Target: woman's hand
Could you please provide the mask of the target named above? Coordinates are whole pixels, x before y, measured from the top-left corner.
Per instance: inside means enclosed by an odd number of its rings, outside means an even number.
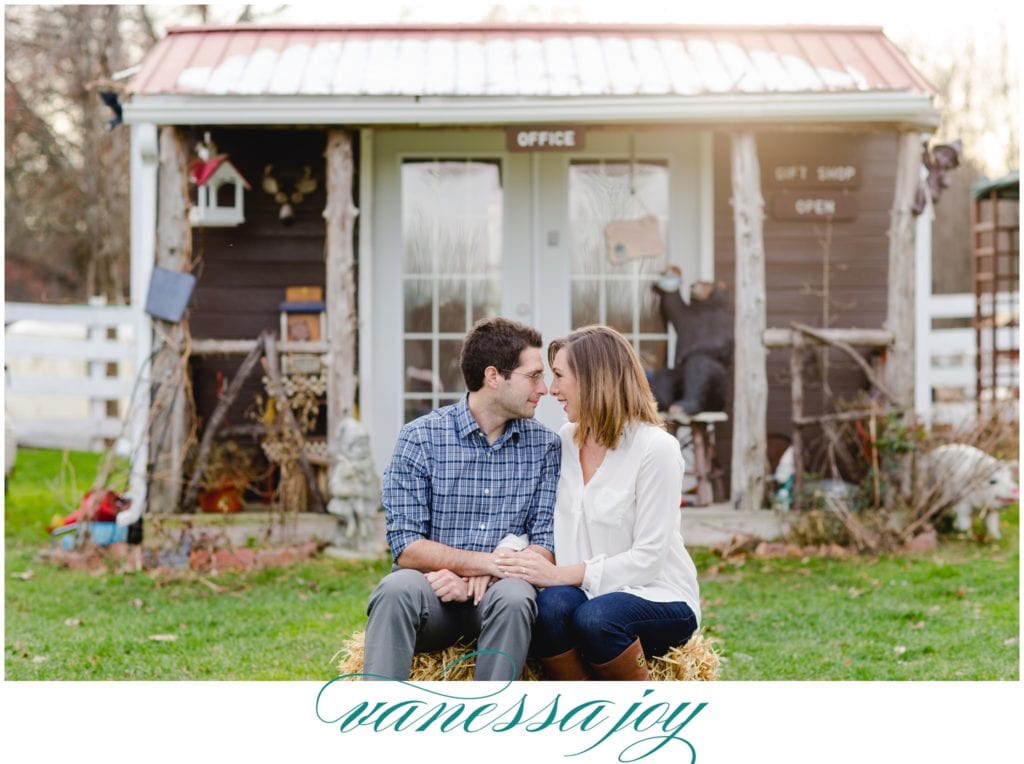
[[[545,587],[568,583],[565,575],[566,569],[559,567],[540,554],[530,548],[519,552],[513,552],[505,550],[498,550],[498,567],[504,578],[520,578],[538,587]]]
[[[496,579],[489,575],[482,575],[478,576],[465,578],[468,590],[468,599],[472,600],[474,606],[478,605],[482,599],[487,589]]]

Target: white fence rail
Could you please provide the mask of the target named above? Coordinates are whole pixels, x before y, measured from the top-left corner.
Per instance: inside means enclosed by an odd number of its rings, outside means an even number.
[[[128,405],[133,383],[132,316],[130,306],[82,305],[53,305],[7,302],[5,306],[5,340],[6,392],[5,411],[19,444],[40,447],[100,450],[108,442],[122,435],[122,418]]]
[[[968,294],[931,295],[928,302],[928,318],[930,330],[921,351],[928,353],[927,378],[918,382],[928,391],[931,402],[930,417],[932,424],[968,425],[974,419],[976,408],[976,335],[972,323],[975,313],[975,295]],[[1015,325],[999,328],[996,340],[1000,347],[1017,347],[1019,342],[1018,331]],[[935,328],[935,322],[948,319],[960,319],[961,326],[952,328]],[[1012,295],[996,295],[996,305],[1016,305]],[[980,349],[983,353],[991,351],[991,334],[983,333],[983,342],[988,344]],[[992,312],[990,303],[982,305],[987,314]]]
[[[975,297],[972,293],[931,295],[928,301],[928,320],[929,332],[921,351],[928,354],[927,379],[917,381],[927,391],[931,406],[930,417],[932,424],[959,426],[968,423],[975,415],[976,375],[975,365],[976,349],[975,329],[968,323],[975,313]],[[968,325],[952,328],[935,328],[936,321],[959,319]]]

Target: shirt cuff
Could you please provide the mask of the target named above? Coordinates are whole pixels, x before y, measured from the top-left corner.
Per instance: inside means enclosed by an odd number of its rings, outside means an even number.
[[[514,551],[521,551],[525,549],[530,545],[529,538],[527,534],[518,535],[510,533],[500,540],[496,548],[508,548]]]
[[[606,558],[603,555],[584,561],[585,569],[583,580],[581,587],[585,594],[590,598],[597,596],[601,593],[601,586]]]

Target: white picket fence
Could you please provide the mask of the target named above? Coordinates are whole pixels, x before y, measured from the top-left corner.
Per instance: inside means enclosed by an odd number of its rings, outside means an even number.
[[[975,312],[975,296],[970,293],[933,295],[928,299],[928,323],[930,330],[920,351],[927,353],[929,361],[926,367],[927,379],[917,380],[930,402],[930,419],[933,424],[959,426],[968,422],[975,415],[975,387],[976,383],[975,360],[975,331],[970,324],[957,328],[934,328],[934,321],[944,319],[972,319]]]
[[[110,306],[94,303],[87,305],[54,305],[8,302],[5,306],[5,414],[13,428],[18,444],[37,447],[101,450],[112,440],[122,437],[122,420],[128,405],[134,379],[131,308],[127,306]],[[108,413],[108,401],[117,401],[117,412]],[[108,371],[108,364],[117,365],[113,374]]]
[[[976,410],[976,330],[968,323],[975,316],[975,296],[970,293],[962,294],[932,295],[928,302],[928,318],[930,330],[921,350],[927,353],[929,362],[926,366],[926,379],[917,381],[931,402],[930,411],[930,423],[957,427],[967,425],[974,419]],[[1019,342],[1018,331],[1014,325],[999,329],[998,343],[1002,347],[1017,346]],[[958,328],[933,328],[936,319],[962,319],[965,326]],[[997,295],[996,305],[1016,305],[1011,295]]]

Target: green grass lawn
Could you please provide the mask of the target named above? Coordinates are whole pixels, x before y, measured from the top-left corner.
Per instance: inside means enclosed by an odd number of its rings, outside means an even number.
[[[56,568],[37,556],[48,544],[44,527],[51,516],[72,510],[96,472],[97,456],[75,453],[63,467],[61,453],[23,450],[5,496],[5,671],[7,679],[154,680],[172,679],[263,680],[279,679],[321,681],[332,676],[332,657],[350,632],[363,627],[366,598],[390,565],[387,560],[353,563],[324,559],[256,573],[160,578],[147,573],[93,575]],[[986,544],[954,537],[943,538],[937,552],[917,556],[834,559],[747,560],[742,563],[724,563],[705,549],[692,550],[701,575],[705,631],[720,640],[722,679],[745,680],[1007,680],[1019,678],[1019,511],[1003,512],[1003,541]]]

